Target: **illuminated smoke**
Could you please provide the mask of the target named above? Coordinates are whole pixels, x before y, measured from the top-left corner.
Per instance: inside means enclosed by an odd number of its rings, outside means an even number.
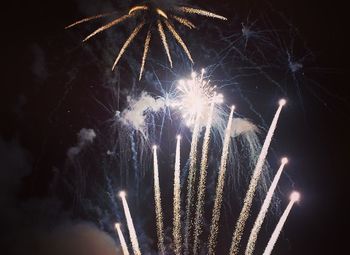
[[[270,205],[274,192],[276,188],[284,167],[288,161],[287,158],[283,158],[280,166],[267,193],[266,197],[262,205],[253,227],[251,231],[245,253],[247,255],[252,255],[254,251],[256,241],[260,230]]]
[[[72,159],[77,155],[78,155],[83,148],[88,144],[91,144],[94,140],[96,136],[95,130],[91,129],[82,128],[77,135],[78,139],[78,143],[75,146],[68,149],[67,154],[70,159]]]
[[[266,137],[260,154],[249,185],[248,190],[245,197],[243,207],[241,211],[238,219],[236,225],[233,235],[230,251],[230,255],[238,254],[239,246],[240,241],[245,227],[246,220],[248,219],[253,199],[258,183],[265,161],[270,144],[275,130],[277,125],[278,119],[282,109],[286,102],[283,98],[279,102],[279,107],[276,112],[268,132]]]
[[[122,249],[124,255],[129,255],[129,254],[126,242],[125,243],[125,239],[120,227],[120,223],[116,223],[115,226],[116,232],[117,230],[118,238],[119,238]]]
[[[133,251],[135,255],[141,255],[141,251],[140,250],[137,235],[134,226],[133,222],[128,205],[126,199],[126,195],[124,191],[121,191],[119,194],[120,198],[121,196],[124,211],[127,223],[128,229]]]
[[[229,149],[229,143],[231,139],[231,132],[232,118],[234,110],[234,106],[232,106],[228,121],[227,127],[226,127],[222,153],[218,179],[214,204],[210,229],[209,241],[208,248],[208,254],[215,254],[215,249],[218,232],[218,225],[220,217],[220,213],[223,196],[223,192],[225,180],[226,168]]]
[[[158,242],[158,248],[161,254],[165,254],[164,238],[163,225],[163,220],[161,204],[161,197],[159,181],[159,171],[158,166],[157,151],[157,147],[153,145],[153,149],[154,161],[153,159],[154,167],[154,197],[155,201],[156,219],[157,230]]]
[[[273,233],[272,234],[270,239],[267,245],[263,254],[264,255],[270,255],[278,238],[283,227],[292,208],[295,202],[299,201],[300,197],[300,194],[297,192],[293,192],[290,197],[290,201],[287,207],[283,213]]]
[[[197,199],[196,210],[194,228],[194,237],[193,254],[197,254],[197,250],[199,245],[199,237],[202,231],[203,219],[203,210],[205,194],[206,182],[207,171],[208,157],[209,145],[211,129],[213,112],[214,108],[214,101],[211,105],[209,114],[206,126],[203,144],[201,161],[200,170],[200,176],[198,190],[198,197]]]
[[[146,92],[142,92],[138,98],[134,98],[127,96],[128,108],[122,111],[120,115],[120,121],[126,125],[131,125],[135,129],[143,133],[146,125],[145,121],[147,116],[147,113],[152,112],[157,112],[165,107],[165,101],[161,98],[154,98]]]

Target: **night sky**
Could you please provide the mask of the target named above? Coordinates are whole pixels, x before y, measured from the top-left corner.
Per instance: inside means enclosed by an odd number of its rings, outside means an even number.
[[[77,133],[83,128],[92,128],[103,133],[106,124],[113,115],[100,104],[113,105],[107,86],[118,78],[109,68],[121,42],[113,44],[128,33],[123,25],[118,33],[108,31],[109,37],[101,35],[86,46],[79,42],[97,25],[87,24],[73,30],[64,30],[65,26],[82,17],[112,10],[112,1],[33,1],[14,1],[3,8],[2,37],[2,71],[0,154],[0,186],[1,222],[0,232],[5,245],[0,254],[70,254],[67,250],[75,254],[111,254],[112,241],[100,231],[105,231],[115,238],[111,229],[101,229],[99,215],[87,215],[85,211],[77,209],[76,201],[67,190],[59,188],[64,185],[63,181],[54,179],[63,172],[73,170],[67,159],[67,149],[77,144]],[[275,86],[268,82],[248,78],[245,82],[252,81],[242,91],[262,116],[261,120],[247,108],[247,104],[235,92],[235,88],[229,86],[224,89],[229,101],[236,101],[241,113],[264,127],[262,119],[268,123],[272,119],[278,97],[285,96],[289,101],[281,117],[273,147],[272,160],[287,154],[291,161],[281,186],[281,207],[286,206],[288,193],[292,188],[301,191],[301,202],[294,207],[275,249],[275,254],[347,254],[348,222],[349,193],[347,180],[349,176],[350,138],[349,132],[350,108],[348,78],[349,66],[347,34],[349,30],[348,10],[342,1],[290,0],[265,3],[258,1],[229,1],[217,0],[189,2],[229,17],[229,24],[213,20],[214,25],[208,26],[203,22],[198,30],[184,37],[197,62],[195,68],[212,65],[210,54],[203,54],[204,47],[219,52],[220,38],[218,31],[223,31],[222,36],[240,32],[242,22],[257,20],[257,27],[268,26],[271,30],[293,26],[299,30],[296,37],[283,37],[288,43],[295,38],[295,55],[306,56],[302,69],[297,75],[298,84],[291,79],[279,79],[285,89],[283,93]],[[157,43],[151,50],[151,64],[146,65],[146,75],[155,72],[164,83],[190,71],[178,58],[174,68],[178,75],[172,75],[156,63],[167,64],[164,51],[157,51]],[[139,67],[132,61],[139,58],[137,48],[121,61],[121,90],[130,89]],[[95,251],[74,248],[66,250],[54,247],[67,242],[65,235],[77,237],[79,230],[92,235],[69,245],[83,245],[84,240],[96,240]],[[88,177],[99,179],[100,168],[86,155],[92,155],[89,151],[80,162],[85,162]],[[283,68],[283,63],[276,57],[272,65],[278,66],[271,71],[277,77],[288,77],[288,70]],[[266,241],[279,216],[271,216],[270,225],[261,231]],[[219,69],[211,74],[218,80],[229,79],[225,69]],[[152,87],[146,78],[137,86],[151,92]],[[51,234],[56,225],[69,226]],[[228,62],[228,69],[234,70],[233,62]],[[125,94],[123,99],[114,105],[125,104]],[[123,2],[116,6],[121,8],[128,5]],[[135,48],[141,41],[137,41],[129,48]],[[207,19],[193,18],[199,22]],[[264,244],[259,242],[260,252]],[[207,33],[208,41],[202,40]],[[269,61],[275,57],[268,56]]]

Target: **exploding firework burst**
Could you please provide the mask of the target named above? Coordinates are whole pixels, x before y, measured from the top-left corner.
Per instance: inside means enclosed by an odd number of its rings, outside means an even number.
[[[172,67],[172,59],[170,53],[167,37],[165,31],[165,27],[172,36],[182,48],[191,62],[193,63],[193,59],[189,50],[181,37],[175,29],[174,22],[178,23],[191,29],[196,27],[191,21],[187,19],[186,15],[198,15],[221,20],[227,20],[226,18],[220,15],[201,9],[183,6],[166,6],[158,1],[150,0],[142,4],[133,6],[123,15],[100,27],[87,36],[83,41],[84,42],[101,32],[111,28],[129,19],[133,18],[140,20],[127,39],[124,43],[115,60],[112,69],[113,71],[116,66],[130,44],[144,27],[148,25],[147,35],[146,35],[139,77],[141,80],[144,69],[144,67],[148,54],[153,30],[156,29],[160,37],[165,51],[171,67]],[[70,28],[83,23],[93,20],[116,15],[116,12],[100,14],[79,20],[67,26],[66,29]]]

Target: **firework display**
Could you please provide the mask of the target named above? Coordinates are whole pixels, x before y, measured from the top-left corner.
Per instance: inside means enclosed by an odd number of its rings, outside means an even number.
[[[221,235],[231,236],[230,248],[225,252],[232,255],[239,254],[250,217],[256,218],[245,247],[245,254],[249,255],[254,254],[259,233],[269,210],[273,205],[277,186],[288,159],[283,158],[281,164],[272,181],[271,170],[267,158],[282,110],[287,103],[286,99],[281,99],[270,125],[263,125],[268,130],[262,146],[258,140],[259,128],[243,116],[233,105],[229,106],[232,96],[224,92],[225,83],[221,80],[209,80],[217,67],[223,64],[226,57],[225,52],[236,51],[231,44],[221,52],[218,52],[215,65],[198,73],[192,70],[186,70],[191,76],[169,81],[170,86],[153,86],[154,91],[141,90],[137,96],[131,93],[118,91],[118,108],[115,112],[114,121],[114,132],[111,140],[117,140],[106,153],[109,158],[117,161],[119,176],[111,180],[112,173],[104,173],[109,195],[115,193],[118,187],[128,191],[131,208],[126,199],[126,191],[119,192],[124,214],[119,213],[119,203],[111,198],[115,210],[116,220],[115,228],[123,253],[127,254],[132,250],[134,254],[217,254]],[[189,20],[189,15],[198,15],[221,20],[228,20],[224,17],[202,9],[159,1],[146,1],[129,7],[120,17],[120,12],[112,12],[81,19],[66,27],[66,29],[94,20],[118,16],[91,33],[82,41],[85,42],[102,32],[127,21],[135,25],[128,37],[122,45],[112,67],[113,72],[130,45],[136,42],[135,38],[142,33],[146,33],[142,46],[142,57],[137,79],[141,80],[155,33],[171,67],[175,66],[171,51],[173,47],[169,35],[193,66],[194,62],[192,53],[177,29],[176,23],[190,29],[196,28],[195,24]],[[293,192],[290,202],[277,225],[263,254],[270,254],[294,203],[299,200],[299,195]],[[260,201],[264,197],[258,216],[252,214],[255,198]],[[120,93],[127,95],[124,110],[119,109]],[[243,52],[236,50],[244,61],[255,66],[254,57],[242,57]],[[121,226],[125,220],[129,236],[124,237]],[[232,211],[239,206],[238,217],[233,219]],[[250,108],[258,117],[262,118],[249,101]],[[142,208],[143,213],[133,212],[133,208]],[[223,224],[232,231],[227,234],[223,229]],[[266,73],[259,67],[258,72],[266,78]],[[237,90],[237,95],[245,99],[241,90]],[[81,147],[87,143],[79,141],[77,148]],[[245,36],[248,28],[243,27],[242,32]],[[227,226],[232,219],[236,224]],[[256,55],[264,54],[258,49]],[[268,76],[270,83],[276,82]],[[149,229],[155,230],[155,234],[150,233]],[[244,199],[240,201],[243,189]],[[120,183],[114,186],[118,178]],[[169,152],[163,159],[164,152]],[[233,206],[232,197],[236,199]],[[173,185],[166,185],[169,181]],[[153,215],[151,221],[149,215]]]

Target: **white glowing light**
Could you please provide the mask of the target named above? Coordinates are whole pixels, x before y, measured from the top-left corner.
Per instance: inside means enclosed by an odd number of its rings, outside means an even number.
[[[120,197],[122,198],[126,196],[126,192],[124,191],[120,191],[119,194]]]
[[[283,157],[281,160],[282,165],[283,164],[287,164],[288,162],[288,158],[287,157]]]
[[[190,126],[194,124],[197,114],[201,117],[208,111],[212,102],[219,104],[223,102],[223,95],[215,93],[216,86],[211,86],[208,81],[203,79],[204,68],[199,76],[194,72],[191,74],[191,78],[186,80],[179,80],[177,88],[178,92],[176,94],[175,100],[173,101],[172,106],[178,108],[186,122],[186,124]]]
[[[295,201],[296,202],[300,200],[300,193],[295,191],[291,193],[290,198],[291,201]]]
[[[182,136],[181,138],[181,135],[178,135],[176,136],[177,140],[181,140]]]
[[[284,99],[280,99],[279,101],[279,105],[282,106],[284,106],[286,104],[286,100]]]

